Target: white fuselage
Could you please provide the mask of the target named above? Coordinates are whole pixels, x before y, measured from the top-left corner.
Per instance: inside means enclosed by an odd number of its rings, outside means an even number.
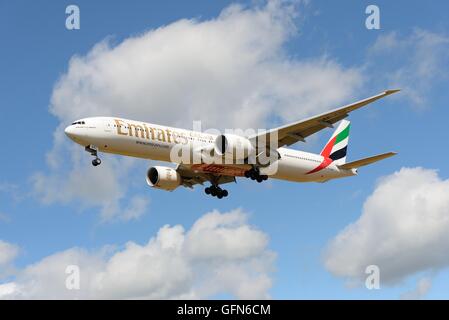
[[[66,128],[65,132],[75,142],[84,146],[92,145],[102,152],[169,162],[184,163],[180,161],[174,161],[171,155],[173,148],[181,146],[187,147],[191,150],[198,150],[209,147],[214,143],[217,136],[211,134],[175,128],[126,119],[110,117],[94,117],[80,120]],[[281,158],[275,162],[275,171],[260,167],[262,174],[265,170],[271,178],[300,182],[322,182],[327,180],[356,175],[355,170],[343,170],[327,159],[320,155],[287,148],[277,148]],[[251,165],[228,165],[199,163],[195,164],[189,163],[194,171],[234,176],[243,176],[245,171],[249,169]]]

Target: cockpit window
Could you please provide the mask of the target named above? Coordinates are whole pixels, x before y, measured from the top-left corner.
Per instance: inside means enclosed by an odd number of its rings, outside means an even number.
[[[74,125],[78,125],[76,124],[84,125],[85,123],[85,121],[78,121],[71,124]]]

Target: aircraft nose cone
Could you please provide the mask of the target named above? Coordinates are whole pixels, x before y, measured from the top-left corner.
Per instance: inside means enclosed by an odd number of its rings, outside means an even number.
[[[75,137],[74,129],[73,126],[70,126],[66,127],[64,131],[67,136],[72,139]]]

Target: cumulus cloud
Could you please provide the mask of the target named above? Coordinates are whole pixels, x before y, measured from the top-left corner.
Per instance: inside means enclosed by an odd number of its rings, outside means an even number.
[[[190,230],[185,230],[181,225],[171,226],[166,225],[159,229],[158,234],[142,245],[130,241],[122,248],[106,247],[96,252],[90,252],[80,248],[73,248],[52,255],[19,271],[13,281],[0,286],[0,298],[54,298],[149,299],[166,298],[170,299],[183,298],[191,299],[212,297],[217,294],[230,294],[237,298],[268,298],[272,281],[270,277],[274,260],[274,253],[267,249],[268,237],[247,223],[247,216],[240,208],[226,213],[215,211],[206,214],[196,221]],[[80,269],[80,290],[67,290],[65,286],[67,276],[65,272],[68,265],[77,265]],[[201,239],[208,245],[201,245]]]
[[[100,166],[94,168],[89,164],[91,159],[78,145],[57,142],[52,150],[47,154],[47,158],[50,170],[50,174],[42,172],[37,172],[30,178],[33,189],[33,193],[44,204],[60,203],[67,204],[77,200],[79,210],[94,206],[101,207],[100,216],[103,221],[123,220],[127,221],[141,217],[146,211],[149,200],[144,199],[143,194],[132,197],[126,197],[128,188],[131,183],[130,171],[135,165],[135,160],[127,158],[117,159],[109,156]]]
[[[56,84],[51,101],[51,112],[61,120],[69,121],[81,117],[99,115],[114,115],[139,119],[160,123],[191,127],[193,120],[202,120],[207,126],[235,128],[245,128],[265,124],[266,117],[273,113],[291,122],[290,116],[302,116],[330,108],[352,95],[361,78],[357,70],[344,68],[334,61],[324,57],[303,61],[288,57],[282,46],[296,33],[295,20],[297,13],[295,8],[280,1],[269,1],[266,6],[246,9],[239,5],[232,5],[223,10],[218,17],[204,21],[184,19],[127,39],[115,46],[106,40],[99,43],[85,56],[75,56],[70,61],[68,71]]]
[[[421,29],[415,29],[410,35],[401,35],[397,32],[393,31],[380,36],[369,50],[369,60],[376,61],[374,68],[382,70],[380,77],[383,81],[387,81],[391,87],[397,87],[402,88],[402,96],[407,98],[417,106],[423,106],[427,101],[427,97],[431,89],[436,85],[447,79],[447,75],[445,71],[449,62],[449,36],[445,34],[428,31]],[[389,70],[385,70],[379,66],[379,61],[384,62]]]
[[[143,215],[146,211],[150,201],[146,197],[142,196],[135,196],[131,198],[129,205],[125,210],[121,218],[125,220],[130,220],[137,219]]]
[[[218,211],[214,211],[196,222],[192,227],[188,235],[188,249],[191,254],[200,259],[204,257],[210,258],[216,255],[225,258],[233,259],[252,255],[256,252],[263,250],[267,243],[267,239],[265,235],[261,233],[255,234],[250,226],[245,224],[246,216],[241,214],[221,215]],[[227,225],[234,228],[222,229],[218,229],[222,225]],[[220,248],[219,253],[217,248]]]
[[[417,300],[425,298],[425,297],[431,288],[432,286],[432,281],[429,277],[424,277],[417,282],[416,288],[401,295],[400,298],[404,300]]]
[[[19,253],[19,248],[17,245],[13,244],[0,240],[0,278],[9,276],[13,271],[13,267],[12,263]],[[0,286],[0,296],[1,298],[1,293],[3,290]]]
[[[126,200],[128,185],[125,181],[136,162],[107,158],[99,168],[89,168],[89,158],[80,148],[67,140],[63,133],[64,126],[75,119],[90,116],[118,116],[190,128],[193,120],[202,120],[203,127],[232,128],[255,128],[266,125],[272,119],[287,121],[316,113],[337,106],[353,96],[363,79],[357,68],[344,68],[336,61],[326,57],[304,60],[289,57],[283,46],[298,33],[295,24],[298,8],[286,2],[269,0],[265,5],[246,8],[239,5],[232,5],[226,8],[216,17],[209,20],[183,19],[123,40],[119,44],[107,39],[100,42],[86,55],[76,55],[70,60],[67,71],[56,84],[51,97],[50,112],[59,119],[60,124],[54,135],[54,146],[47,156],[49,172],[35,174],[32,181],[36,195],[46,203],[80,201],[85,206],[100,206],[103,218],[112,219],[120,217],[125,207],[133,205]]]
[[[4,298],[5,297],[14,297],[16,294],[17,290],[17,286],[13,283],[8,283],[4,284],[0,284],[0,299]]]
[[[364,204],[361,217],[355,222],[349,225],[334,238],[328,246],[325,255],[325,267],[335,275],[355,281],[364,281],[366,276],[364,270],[369,265],[377,265],[380,269],[381,284],[391,285],[399,282],[408,276],[418,272],[440,270],[449,266],[449,241],[447,235],[449,231],[449,180],[445,180],[439,177],[436,171],[418,167],[416,168],[403,168],[399,171],[382,179],[372,194]]]
[[[12,262],[15,259],[19,252],[19,248],[16,245],[0,240],[0,267],[5,266]]]

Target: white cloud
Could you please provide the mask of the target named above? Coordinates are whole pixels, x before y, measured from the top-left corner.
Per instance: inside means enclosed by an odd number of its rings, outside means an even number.
[[[14,271],[13,262],[19,253],[19,248],[17,245],[13,244],[0,240],[0,280],[5,277],[10,276]],[[0,286],[0,297],[6,289]]]
[[[125,210],[121,218],[125,220],[130,220],[137,219],[143,215],[147,209],[148,206],[150,201],[146,198],[142,196],[135,196],[131,198],[129,205]]]
[[[325,265],[327,269],[337,276],[363,282],[366,276],[364,272],[367,265],[377,265],[380,269],[381,284],[394,284],[404,279],[408,276],[421,271],[436,270],[449,267],[449,237],[449,180],[442,180],[435,170],[419,168],[403,168],[399,171],[382,179],[372,194],[364,204],[361,217],[355,222],[349,225],[343,230],[330,242],[325,255]]]
[[[376,62],[371,66],[376,69],[378,73],[383,73],[379,77],[383,80],[389,82],[391,87],[398,87],[403,89],[401,96],[406,97],[416,105],[423,106],[427,101],[431,89],[444,80],[447,80],[447,75],[445,71],[449,62],[449,36],[420,29],[415,29],[410,35],[402,36],[395,31],[379,36],[377,40],[369,50],[368,60]],[[387,66],[387,70],[379,65],[379,61],[384,61]]]
[[[246,216],[237,212],[231,215],[221,215],[218,211],[214,211],[196,222],[192,227],[188,235],[188,249],[191,255],[198,259],[205,258],[217,257],[233,259],[244,257],[251,256],[260,251],[267,245],[268,239],[263,233],[254,233],[252,228],[249,225],[245,224]],[[226,228],[220,228],[223,226],[229,226]]]
[[[19,248],[16,245],[0,240],[0,267],[5,266],[9,264],[15,259],[19,252]]]
[[[135,164],[135,160],[127,158],[118,159],[111,157],[105,158],[101,166],[95,167],[90,165],[90,157],[78,145],[65,143],[56,143],[53,149],[48,153],[47,158],[50,169],[50,175],[39,171],[30,178],[34,193],[44,204],[61,203],[66,204],[76,201],[79,210],[93,206],[101,206],[100,216],[103,221],[136,219],[144,214],[149,201],[143,200],[143,196],[127,197],[128,187],[131,183],[130,172]],[[66,158],[67,153],[70,158]]]
[[[432,286],[432,281],[429,277],[424,277],[417,282],[416,288],[401,295],[400,298],[404,300],[417,300],[425,298],[425,297],[431,288]]]
[[[204,21],[190,20],[181,20],[138,36],[129,38],[113,47],[107,40],[99,43],[85,56],[76,56],[71,59],[67,73],[56,83],[51,102],[51,112],[63,121],[68,122],[80,117],[99,115],[114,115],[140,119],[153,122],[191,127],[193,120],[201,120],[207,125],[216,127],[243,128],[263,125],[267,117],[273,113],[286,121],[291,121],[290,116],[302,116],[336,106],[352,95],[362,78],[357,70],[345,69],[334,61],[323,57],[311,60],[302,61],[288,57],[282,47],[295,32],[294,18],[297,13],[294,8],[279,1],[269,1],[266,6],[245,9],[238,5],[230,5],[216,18]]]
[[[268,239],[264,233],[247,224],[245,213],[238,209],[227,213],[211,212],[198,219],[190,230],[185,231],[181,225],[163,227],[144,246],[130,241],[123,248],[106,247],[98,252],[91,252],[78,248],[73,248],[50,256],[17,272],[15,280],[0,287],[0,298],[3,291],[3,298],[88,298],[118,299],[131,298],[206,298],[222,293],[230,294],[237,298],[269,298],[268,291],[272,284],[270,273],[273,267],[274,253],[267,249]],[[81,278],[80,290],[66,290],[65,285],[66,277],[65,270],[68,265],[79,265]],[[198,244],[200,236],[205,236],[210,243],[205,247]]]
[[[0,299],[4,299],[7,298],[11,299],[17,296],[18,290],[17,285],[16,287],[15,283],[7,283],[5,284],[0,284]]]
[[[210,126],[233,128],[242,128],[264,126],[272,118],[287,122],[337,106],[353,96],[363,79],[357,69],[346,69],[335,61],[326,57],[304,60],[289,57],[283,48],[290,38],[296,35],[295,18],[299,12],[293,6],[281,1],[269,1],[266,5],[244,8],[238,5],[230,5],[217,17],[206,21],[190,20],[181,20],[127,39],[115,45],[107,40],[100,42],[85,56],[73,56],[66,72],[55,85],[51,100],[50,110],[61,122],[54,135],[54,147],[47,157],[50,172],[36,174],[32,180],[35,194],[46,203],[80,201],[83,206],[100,206],[104,220],[120,218],[122,212],[132,204],[126,201],[128,186],[126,178],[133,170],[133,161],[107,158],[99,168],[89,168],[90,159],[79,147],[68,141],[63,132],[64,126],[77,118],[104,115],[109,116],[113,115],[190,128],[193,120],[203,120],[203,128]]]

